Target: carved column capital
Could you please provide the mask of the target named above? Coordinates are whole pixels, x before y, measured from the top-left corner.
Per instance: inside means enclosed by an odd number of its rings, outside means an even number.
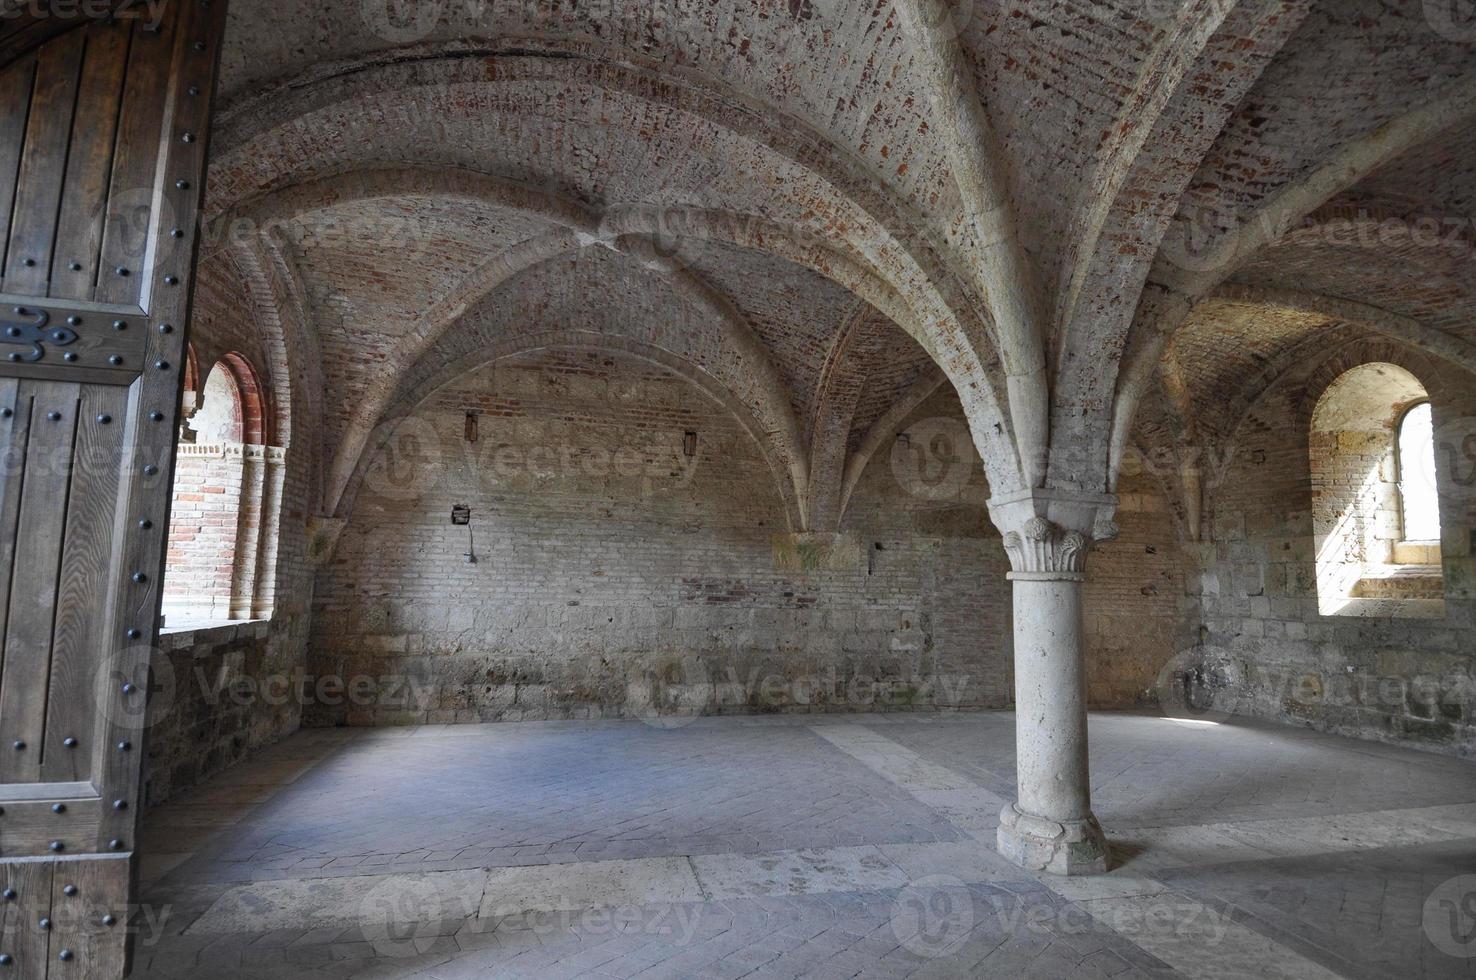
[[[1075,530],[1067,530],[1044,518],[1035,517],[1028,520],[1021,531],[1008,531],[1003,536],[1003,543],[1010,560],[1013,571],[1017,573],[1067,573],[1080,574],[1085,572],[1085,558],[1089,543],[1085,535]]]
[[[1003,536],[1003,543],[1012,565],[1012,577],[1080,579],[1084,577],[1086,557],[1091,542],[1115,538],[1119,530],[1112,518],[1117,501],[1115,496],[1056,490],[1033,490],[990,500],[989,505],[992,520]]]

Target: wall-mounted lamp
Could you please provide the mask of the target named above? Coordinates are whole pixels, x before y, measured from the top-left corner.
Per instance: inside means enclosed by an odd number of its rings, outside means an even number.
[[[452,524],[458,526],[466,526],[468,530],[468,550],[464,555],[468,562],[472,564],[478,563],[475,555],[473,534],[470,522],[470,507],[461,503],[452,506],[451,517]]]
[[[689,458],[696,456],[697,442],[697,433],[694,431],[685,431],[683,441],[683,451],[685,456]]]

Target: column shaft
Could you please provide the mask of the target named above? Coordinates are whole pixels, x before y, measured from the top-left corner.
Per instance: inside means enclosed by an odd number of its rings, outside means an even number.
[[[1012,565],[1016,710],[1017,801],[1003,808],[997,842],[1002,855],[1027,868],[1061,874],[1103,873],[1108,867],[1108,845],[1091,809],[1086,710],[1085,643],[1082,612],[1086,559],[1091,542],[1116,536],[1110,516],[1114,498],[1055,490],[1033,490],[991,501],[991,514]]]
[[[1030,573],[1012,574],[1014,597],[1014,620],[1018,803],[1022,811],[1057,821],[1084,820],[1091,815],[1089,786],[1080,575],[1067,578],[1038,578]]]

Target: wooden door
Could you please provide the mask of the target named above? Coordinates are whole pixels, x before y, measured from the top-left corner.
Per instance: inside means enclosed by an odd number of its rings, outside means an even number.
[[[225,9],[224,0],[157,0],[148,4],[120,3],[105,20],[35,14],[0,20],[0,978],[120,978],[127,970],[150,652],[156,640],[163,561],[208,120]]]

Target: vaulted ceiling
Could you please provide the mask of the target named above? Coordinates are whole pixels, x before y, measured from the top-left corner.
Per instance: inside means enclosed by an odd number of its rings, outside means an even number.
[[[301,422],[293,431],[321,448],[321,510],[342,511],[377,434],[435,389],[500,352],[554,345],[616,349],[671,361],[741,417],[773,466],[794,525],[824,530],[838,520],[847,469],[874,447],[877,428],[948,379],[959,394],[996,491],[1041,484],[1102,490],[1113,485],[1113,457],[1143,404],[1161,429],[1167,412],[1210,417],[1311,336],[1375,331],[1462,356],[1476,344],[1470,221],[1476,208],[1476,23],[1422,0],[1075,2],[1068,0],[744,0],[572,3],[561,0],[374,0],[325,6],[232,2],[208,193],[205,280],[240,283],[200,291],[200,323],[252,322]]]

